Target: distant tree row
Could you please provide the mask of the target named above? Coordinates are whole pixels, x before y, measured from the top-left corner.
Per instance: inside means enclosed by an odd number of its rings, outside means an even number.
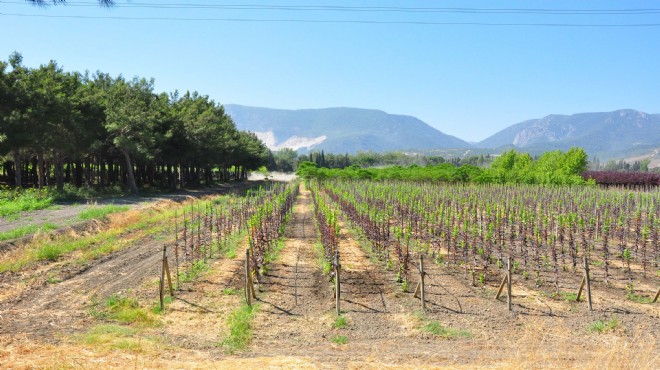
[[[36,68],[24,67],[20,53],[13,53],[6,62],[0,60],[0,155],[3,159],[1,182],[18,187],[34,186],[41,187],[54,185],[60,191],[66,182],[78,186],[104,186],[123,185],[133,192],[144,185],[173,189],[190,185],[210,184],[215,180],[245,179],[248,171],[266,164],[272,154],[253,133],[238,131],[221,105],[198,93],[154,93],[154,79],[115,77],[99,72],[92,75],[65,71],[53,61]]]
[[[597,171],[620,171],[629,172],[627,171],[636,172],[655,172],[660,171],[660,168],[650,168],[651,161],[650,157],[642,160],[634,161],[632,163],[622,160],[610,160],[603,164],[596,158],[592,162],[590,165],[590,170]]]
[[[335,169],[319,168],[316,162],[301,162],[297,173],[304,178],[340,178],[385,179],[433,180],[439,181],[483,183],[513,183],[567,185],[572,184],[583,184],[590,182],[580,175],[586,171],[588,162],[586,152],[580,148],[572,148],[566,152],[556,151],[546,152],[534,160],[528,153],[518,153],[513,150],[505,152],[494,160],[489,169],[469,164],[457,166],[452,163],[443,163],[435,165],[423,166],[413,165],[408,167],[396,166],[381,168],[363,168],[357,165],[353,165],[342,169]]]
[[[456,166],[460,166],[466,164],[482,167],[487,166],[492,161],[492,157],[488,155],[484,155],[461,158],[454,158],[446,159],[440,156],[433,156],[421,154],[413,154],[401,152],[390,152],[380,153],[368,151],[354,154],[340,154],[326,153],[323,151],[315,151],[308,154],[299,154],[291,149],[282,149],[273,153],[274,160],[267,169],[288,172],[296,171],[299,163],[306,162],[311,162],[316,164],[319,168],[342,169],[351,166],[357,166],[365,168],[374,167],[399,166],[410,166],[412,165],[423,166],[435,165],[443,163],[450,163]]]

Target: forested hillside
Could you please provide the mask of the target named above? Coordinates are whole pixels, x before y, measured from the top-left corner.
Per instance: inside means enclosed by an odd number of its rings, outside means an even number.
[[[18,187],[55,185],[61,191],[67,182],[76,186],[104,186],[123,185],[135,193],[143,185],[174,189],[178,187],[211,183],[215,179],[226,180],[246,177],[248,171],[262,166],[270,156],[270,152],[254,134],[237,130],[233,122],[220,104],[199,93],[155,93],[153,79],[116,77],[100,72],[92,74],[65,71],[54,61],[36,68],[24,67],[21,54],[13,53],[6,62],[0,60],[0,156],[3,156],[1,182]]]
[[[298,149],[302,151],[315,150],[323,150],[328,153],[356,153],[360,151],[386,152],[391,151],[415,151],[445,148],[470,148],[472,145],[458,138],[443,133],[414,117],[410,116],[391,114],[378,110],[353,108],[336,108],[291,110],[263,108],[226,104],[227,112],[241,129],[249,130],[264,135],[273,150],[287,148]]]
[[[543,118],[530,120],[513,125],[476,144],[482,148],[505,148],[513,147],[534,154],[538,154],[551,150],[566,150],[574,146],[583,148],[592,157],[607,159],[648,155],[658,148],[660,141],[660,115],[646,113],[634,110],[626,109],[611,112],[591,113],[582,113],[570,115],[550,115]]]

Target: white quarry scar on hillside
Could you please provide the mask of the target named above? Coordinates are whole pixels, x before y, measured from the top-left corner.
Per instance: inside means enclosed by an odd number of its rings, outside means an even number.
[[[292,136],[286,139],[284,142],[278,143],[277,138],[271,130],[266,132],[255,132],[255,134],[259,139],[263,141],[270,150],[277,150],[285,148],[296,150],[303,148],[310,149],[326,140],[328,136],[324,135],[316,137],[308,137]]]

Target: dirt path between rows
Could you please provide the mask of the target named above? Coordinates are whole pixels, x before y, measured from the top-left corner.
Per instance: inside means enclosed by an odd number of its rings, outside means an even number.
[[[276,356],[284,353],[301,355],[310,349],[326,344],[333,303],[333,295],[328,277],[323,275],[319,258],[313,248],[316,238],[316,233],[311,206],[311,196],[309,191],[303,190],[296,201],[291,218],[286,228],[284,246],[279,259],[272,265],[270,270],[262,279],[259,289],[266,293],[259,294],[258,303],[260,307],[259,313],[255,319],[254,338],[249,356]]]
[[[281,357],[305,359],[307,366],[335,368],[359,368],[365,366],[387,366],[395,364],[427,364],[431,361],[445,361],[451,350],[436,346],[433,339],[416,331],[417,320],[413,314],[416,309],[414,299],[410,299],[381,267],[372,262],[342,223],[340,238],[341,272],[341,312],[346,321],[346,327],[335,328],[335,302],[332,286],[327,276],[323,275],[319,257],[313,246],[316,241],[309,191],[303,190],[295,207],[292,218],[287,228],[285,247],[279,260],[262,282],[263,292],[259,299],[261,307],[255,320],[254,339],[247,352],[241,356],[258,362]],[[334,343],[344,336],[346,344]]]

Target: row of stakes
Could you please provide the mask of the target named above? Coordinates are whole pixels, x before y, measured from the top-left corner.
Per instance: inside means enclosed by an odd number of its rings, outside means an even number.
[[[170,295],[174,298],[174,293],[172,283],[171,275],[167,258],[167,247],[164,245],[159,289],[160,305],[161,309],[164,309],[165,279],[167,280]],[[512,311],[512,270],[511,257],[508,256],[506,272],[495,297],[498,301],[506,285],[507,290],[507,305],[508,311]],[[256,296],[250,266],[250,250],[246,248],[245,261],[245,287],[246,303],[251,307],[252,301]],[[591,290],[591,282],[587,257],[585,256],[583,260],[584,275],[579,289],[577,294],[576,301],[580,301],[581,296],[586,287],[586,295],[589,311],[593,310]],[[422,311],[426,312],[425,284],[424,257],[420,253],[418,269],[420,275],[420,279],[414,291],[414,297],[421,300]],[[340,271],[341,269],[339,252],[337,251],[334,257],[334,269],[335,277],[334,292],[337,316],[341,315],[340,306]],[[656,303],[660,296],[660,288],[651,302]]]
[[[247,305],[250,306],[252,305],[252,300],[257,298],[256,295],[253,282],[250,265],[250,250],[246,248],[245,259],[245,296]],[[334,292],[336,304],[336,313],[339,317],[341,311],[340,310],[340,274],[341,266],[339,262],[339,252],[336,252],[334,258],[334,263],[335,281]]]
[[[506,272],[495,297],[498,301],[506,285],[507,295],[507,309],[513,312],[513,304],[511,288],[512,280],[511,257],[508,257]],[[589,307],[589,311],[593,311],[593,305],[591,301],[591,279],[589,275],[589,263],[586,256],[583,258],[584,268],[584,275],[577,294],[576,301],[580,301],[582,293],[586,289],[587,303]],[[419,275],[419,281],[416,286],[413,296],[420,299],[422,306],[422,311],[426,313],[426,303],[424,279],[426,275],[424,271],[424,255],[420,254],[418,267]],[[341,265],[339,262],[339,252],[336,252],[334,258],[335,284],[334,289],[335,305],[337,316],[341,315],[340,297],[341,299],[340,278]],[[246,297],[248,305],[252,305],[252,298],[256,298],[252,282],[252,278],[250,272],[250,260],[249,262],[250,251],[246,249],[245,254],[246,288]],[[660,292],[660,288],[653,299],[653,303],[657,302]]]
[[[587,257],[583,256],[583,265],[584,275],[576,296],[576,301],[579,302],[583,292],[585,292],[588,305],[589,311],[593,311],[591,288],[591,282],[589,266]],[[512,312],[512,278],[511,257],[508,257],[507,262],[507,268],[506,273],[495,297],[498,301],[505,285],[507,286],[507,302],[508,310]],[[656,303],[660,295],[660,289],[658,289],[652,303]],[[586,292],[584,291],[586,286]]]

